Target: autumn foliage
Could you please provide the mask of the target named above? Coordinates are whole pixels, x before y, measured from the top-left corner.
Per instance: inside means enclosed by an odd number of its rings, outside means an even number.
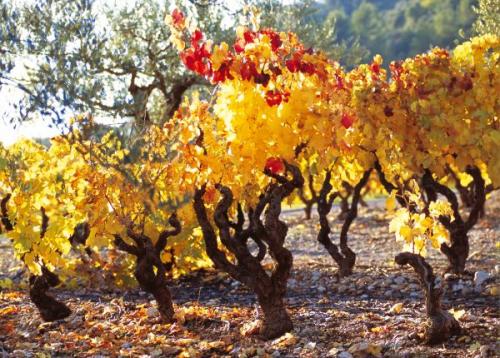
[[[112,131],[99,139],[85,135],[93,126],[93,117],[77,116],[68,134],[53,139],[48,149],[26,139],[0,151],[1,224],[17,255],[35,277],[50,276],[56,270],[65,278],[78,277],[78,259],[73,252],[82,247],[94,261],[98,272],[108,269],[99,255],[119,250],[128,253],[120,270],[135,278],[143,289],[154,295],[163,318],[171,322],[175,316],[166,279],[211,264],[247,286],[255,294],[264,316],[258,330],[264,338],[275,338],[294,328],[283,299],[294,259],[286,248],[287,226],[280,218],[283,203],[294,195],[311,195],[311,205],[317,205],[321,226],[316,236],[338,265],[340,277],[353,273],[356,255],[348,245],[348,233],[357,213],[364,188],[384,188],[389,196],[386,204],[392,219],[390,229],[411,253],[396,260],[414,267],[423,282],[433,284],[435,277],[429,265],[418,258],[430,247],[443,251],[453,272],[463,275],[469,251],[468,234],[483,213],[488,187],[497,188],[500,184],[500,141],[499,102],[496,94],[500,92],[499,38],[490,34],[474,38],[449,51],[437,48],[403,61],[391,63],[386,71],[381,56],[348,71],[321,52],[303,45],[295,34],[260,28],[237,27],[234,44],[213,44],[200,29],[193,28],[179,9],[166,18],[172,33],[171,40],[187,70],[202,76],[217,87],[210,99],[193,92],[163,126],[148,125],[132,147],[124,139]],[[347,195],[339,243],[335,245],[328,217],[335,199]],[[451,172],[469,184],[469,212],[461,212],[450,178]],[[427,305],[431,319],[449,318],[440,308],[440,291],[425,289],[435,306]],[[450,318],[445,335],[440,335],[438,323],[433,326],[430,341],[442,340],[460,329]],[[269,273],[262,261],[267,257],[275,264]],[[259,246],[256,254],[250,253],[249,241]]]

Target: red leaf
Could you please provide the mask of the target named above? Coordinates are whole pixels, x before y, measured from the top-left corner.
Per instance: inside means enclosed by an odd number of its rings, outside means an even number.
[[[271,90],[266,92],[266,101],[269,106],[279,105],[282,101],[282,93],[276,90],[273,91]]]
[[[198,29],[196,30],[195,30],[191,37],[191,43],[193,47],[197,48],[198,46],[198,42],[202,40],[203,36],[203,33]]]
[[[372,63],[370,67],[371,71],[375,74],[379,74],[380,72],[380,65],[376,63]]]
[[[293,73],[298,71],[300,68],[300,61],[296,59],[291,59],[286,61],[286,67],[287,67],[289,71]]]
[[[253,32],[246,30],[243,35],[245,42],[245,44],[251,43],[253,42],[255,38],[255,34]]]
[[[280,159],[275,157],[271,157],[266,160],[265,169],[265,170],[275,174],[283,173],[285,169],[284,162]]]
[[[245,43],[243,39],[238,39],[233,46],[233,47],[236,52],[236,53],[240,53],[244,51],[245,47]]]
[[[173,23],[175,27],[180,28],[184,26],[185,18],[183,13],[178,9],[174,9],[171,15],[172,17]]]
[[[341,123],[346,129],[351,127],[354,121],[354,118],[350,115],[346,113],[342,114]]]

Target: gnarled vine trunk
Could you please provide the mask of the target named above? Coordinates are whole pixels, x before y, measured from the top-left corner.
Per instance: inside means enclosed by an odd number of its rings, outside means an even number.
[[[30,275],[29,282],[29,295],[31,300],[37,308],[43,320],[48,321],[53,321],[66,318],[71,314],[71,310],[63,303],[57,300],[52,296],[48,294],[49,289],[60,284],[58,276],[52,272],[42,263],[41,268],[41,275]],[[9,220],[7,204],[12,195],[8,194],[0,201],[0,207],[1,221],[6,231],[10,231],[14,230],[14,224]],[[44,239],[49,223],[49,219],[43,206],[40,209],[42,220],[41,219],[40,239]]]
[[[447,257],[449,264],[447,271],[462,275],[465,271],[465,267],[469,252],[469,246],[468,233],[477,222],[484,211],[484,207],[486,196],[485,182],[478,167],[472,166],[467,166],[466,171],[473,179],[470,190],[471,209],[468,216],[465,220],[460,212],[457,197],[453,190],[442,184],[434,178],[432,173],[427,169],[421,179],[422,188],[425,192],[426,200],[425,207],[422,211],[428,215],[430,204],[438,200],[438,195],[442,195],[449,203],[453,212],[453,218],[444,215],[439,217],[439,221],[448,231],[450,235],[450,244],[443,243],[440,248],[441,252]],[[405,198],[405,194],[402,190],[397,188],[387,180],[379,163],[375,161],[375,168],[379,175],[380,181],[388,193],[397,189],[396,198],[399,204],[403,207],[407,207],[410,212],[416,212],[417,208]]]
[[[331,256],[339,266],[338,277],[344,277],[352,274],[353,268],[355,264],[356,258],[355,254],[348,245],[348,233],[351,225],[357,216],[357,213],[361,190],[367,183],[371,172],[371,168],[365,172],[360,180],[352,190],[352,203],[344,217],[344,222],[341,230],[339,246],[335,245],[330,238],[331,229],[327,216],[331,209],[335,198],[340,194],[338,193],[331,193],[332,187],[330,183],[331,173],[327,172],[319,195],[318,204],[318,212],[320,220],[320,230],[318,233],[317,239],[326,249]]]
[[[51,288],[59,285],[60,281],[57,275],[51,272],[44,266],[42,266],[42,275],[31,275],[29,281],[29,295],[31,300],[35,305],[39,311],[42,319],[49,322],[66,318],[71,314],[71,310],[63,303],[57,300],[46,292]]]
[[[425,294],[426,312],[428,318],[428,322],[425,328],[425,341],[429,344],[435,344],[443,342],[450,338],[451,336],[460,334],[461,330],[459,323],[448,311],[442,309],[441,304],[442,289],[436,286],[435,277],[432,268],[425,260],[422,256],[415,254],[406,252],[396,256],[395,260],[398,265],[410,265],[414,269],[418,276]]]
[[[435,180],[431,172],[427,169],[422,178],[422,185],[426,193],[427,197],[429,203],[438,200],[438,194],[443,195],[450,204],[453,212],[453,219],[447,216],[442,216],[438,219],[448,231],[450,235],[450,244],[444,243],[440,246],[441,251],[447,258],[449,262],[449,266],[447,270],[456,274],[461,274],[465,272],[465,267],[469,252],[469,244],[468,233],[477,222],[484,210],[484,206],[486,198],[485,183],[478,168],[470,166],[466,168],[466,172],[473,177],[472,196],[472,206],[468,216],[465,220],[459,210],[459,206],[457,196],[451,189]]]
[[[229,211],[233,203],[233,195],[230,189],[221,185],[216,186],[223,196],[214,210],[213,217],[217,232],[209,219],[208,213],[203,198],[205,191],[205,187],[198,189],[194,197],[194,207],[198,221],[202,229],[207,252],[216,267],[244,284],[254,292],[260,305],[263,317],[260,323],[260,335],[265,339],[276,338],[293,329],[293,324],[284,304],[287,282],[292,268],[293,260],[290,251],[283,246],[287,232],[287,225],[279,219],[282,201],[296,189],[301,187],[304,181],[298,168],[285,162],[286,172],[284,176],[274,174],[266,171],[265,173],[275,179],[260,197],[257,205],[253,208],[249,208],[247,213],[249,224],[244,229],[245,217],[242,206],[238,203],[236,222],[230,219]],[[269,275],[261,262],[265,257],[268,252],[275,265]],[[226,253],[218,248],[218,239],[237,259],[234,263],[227,257]],[[257,244],[258,252],[253,255],[248,246],[248,240],[252,240]],[[289,173],[293,176],[290,180],[285,176]]]
[[[310,197],[308,199],[306,196],[303,187],[299,189],[299,197],[304,204],[305,218],[306,220],[310,220],[312,216],[312,211],[313,205],[317,203],[318,199],[318,196],[316,191],[314,187],[314,178],[312,174],[309,174],[308,179],[308,185],[310,193]]]
[[[141,288],[154,296],[160,314],[163,321],[168,322],[173,322],[174,318],[174,308],[170,292],[167,286],[167,277],[168,265],[162,262],[160,255],[166,246],[168,238],[179,234],[181,230],[181,225],[174,213],[169,219],[169,224],[174,228],[171,230],[166,230],[159,234],[158,240],[155,245],[150,238],[143,234],[139,234],[133,231],[131,227],[128,228],[127,235],[134,241],[135,245],[129,245],[118,235],[115,236],[115,244],[119,249],[136,256],[136,266],[134,274]]]

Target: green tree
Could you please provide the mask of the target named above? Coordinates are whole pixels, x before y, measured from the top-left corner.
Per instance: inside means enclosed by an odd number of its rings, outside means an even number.
[[[483,34],[490,33],[500,36],[500,2],[497,0],[479,0],[479,5],[474,9],[478,16],[477,20],[474,24],[474,31],[479,34]]]

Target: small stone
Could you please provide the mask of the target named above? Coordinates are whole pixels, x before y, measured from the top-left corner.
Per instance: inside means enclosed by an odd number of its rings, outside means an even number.
[[[500,265],[495,265],[494,270],[494,271],[496,275],[500,275]]]
[[[353,345],[349,348],[349,352],[351,353],[362,352],[360,351],[365,351],[369,348],[369,344],[366,342],[362,341]]]
[[[411,298],[418,298],[422,297],[422,294],[419,292],[411,292],[410,295]]]
[[[275,352],[274,350],[271,354],[271,357],[273,358],[277,358],[281,356],[281,354],[277,349]]]
[[[149,318],[153,318],[159,316],[159,312],[157,308],[155,307],[149,307],[146,312],[146,313]]]
[[[480,286],[486,281],[490,278],[490,274],[488,272],[484,271],[476,271],[474,277],[474,283],[476,286]]]
[[[384,292],[384,296],[387,297],[392,297],[393,293],[393,292],[392,290],[388,290]]]
[[[288,282],[288,287],[291,288],[295,288],[297,285],[297,280],[293,279],[289,279]]]
[[[452,291],[455,292],[461,291],[464,287],[465,287],[461,281],[457,282],[459,283],[453,285],[452,287]]]
[[[132,348],[132,344],[130,342],[125,342],[127,343],[123,343],[121,346],[122,349],[128,349]]]
[[[337,287],[337,292],[339,293],[343,293],[347,291],[347,287],[342,285],[341,285]]]
[[[359,297],[364,300],[365,300],[369,298],[369,295],[368,294],[364,294]]]
[[[346,351],[344,351],[340,352],[337,356],[339,358],[353,358],[352,354]]]
[[[485,345],[482,345],[479,349],[481,358],[485,358],[489,357],[489,346]]]
[[[303,347],[306,349],[310,350],[314,350],[316,348],[316,344],[318,343],[315,342],[309,342]]]
[[[451,273],[445,273],[444,276],[444,280],[448,281],[449,280],[453,280],[455,277],[455,275]]]
[[[472,287],[468,286],[464,286],[463,290],[462,288],[462,293],[463,295],[467,295],[473,292],[474,290],[473,291]]]
[[[156,349],[150,352],[150,356],[154,358],[155,357],[159,357],[163,355],[163,353],[162,349],[158,349],[160,348]]]
[[[338,352],[339,354],[339,349],[336,347],[334,347],[330,349],[327,354],[328,357],[333,357],[337,356]]]
[[[324,293],[326,290],[327,289],[323,286],[319,286],[318,288],[318,292],[320,293]]]
[[[397,285],[401,285],[405,283],[406,281],[405,277],[401,276],[398,276],[393,280]]]
[[[321,273],[317,271],[314,271],[312,274],[312,279],[313,283],[314,281],[318,281],[321,275]]]

